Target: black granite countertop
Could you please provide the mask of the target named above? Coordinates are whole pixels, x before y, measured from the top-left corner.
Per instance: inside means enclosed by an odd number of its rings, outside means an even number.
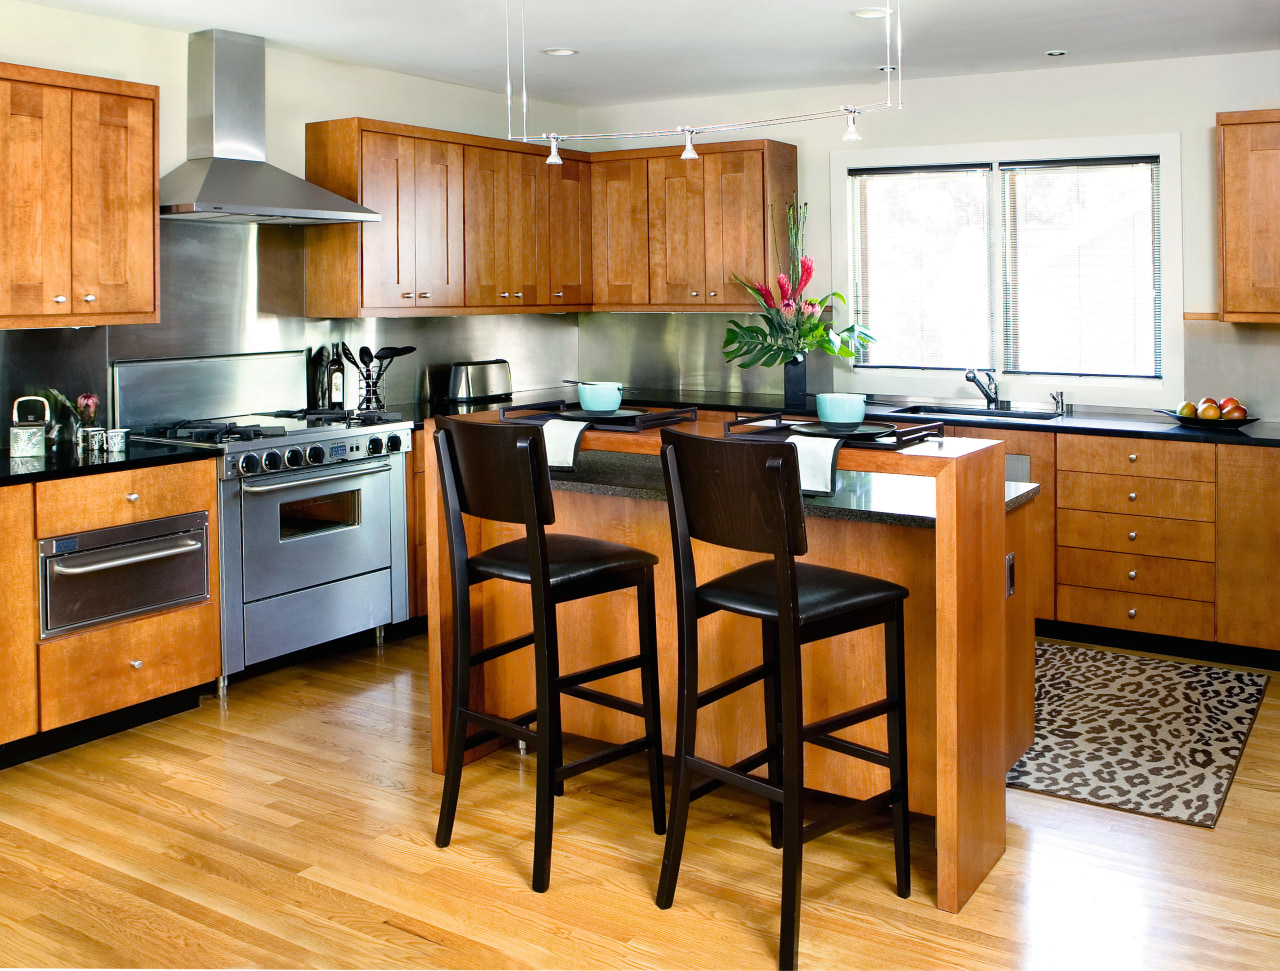
[[[123,452],[103,452],[80,455],[66,443],[61,443],[41,457],[11,457],[7,448],[0,449],[0,486],[5,486],[139,468],[167,465],[214,458],[219,454],[218,450],[180,444],[167,444],[130,441]]]
[[[1090,409],[1085,413],[1042,419],[989,418],[980,416],[939,416],[896,413],[906,402],[877,402],[873,396],[867,403],[867,419],[882,421],[942,421],[947,425],[1211,443],[1280,447],[1280,422],[1258,421],[1239,429],[1203,430],[1184,426],[1160,414],[1136,409]],[[784,411],[782,395],[672,389],[632,389],[624,395],[624,405],[656,407],[698,407],[717,410],[767,413]],[[494,410],[505,406],[561,399],[574,400],[571,388],[520,392],[510,400],[464,404],[437,402],[389,406],[389,410],[398,411],[421,427],[425,419],[439,416]],[[816,417],[816,406],[803,409],[785,408],[786,414]],[[982,401],[975,399],[972,406],[980,406]]]
[[[934,528],[936,521],[935,481],[929,477],[839,470],[836,474],[836,492],[830,497],[804,496],[806,514],[818,517],[925,528]],[[574,472],[552,472],[553,489],[667,502],[659,456],[584,450],[579,454]],[[1032,483],[1006,482],[1005,487],[1007,512],[1031,500],[1039,491],[1039,485]]]

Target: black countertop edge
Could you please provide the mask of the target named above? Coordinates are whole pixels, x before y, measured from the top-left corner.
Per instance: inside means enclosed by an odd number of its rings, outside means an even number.
[[[104,473],[218,458],[222,450],[185,445],[130,441],[123,453],[108,452],[79,456],[64,443],[51,450],[42,458],[11,458],[8,449],[0,449],[0,487]]]
[[[836,493],[832,496],[804,496],[806,514],[814,517],[932,529],[936,524],[936,504],[933,478],[841,470],[837,472]],[[554,490],[663,502],[667,501],[660,460],[657,456],[594,451],[580,453],[574,472],[556,471],[552,473]],[[1039,493],[1040,485],[1033,483],[1007,482],[1005,486],[1006,512],[1025,504]]]
[[[1013,419],[957,416],[926,416],[894,413],[900,405],[880,405],[873,402],[867,405],[867,418],[879,421],[909,421],[915,423],[937,420],[951,426],[1091,435],[1206,443],[1280,447],[1280,422],[1259,421],[1240,429],[1204,430],[1183,426],[1152,411],[1150,419],[1117,414],[1067,415],[1049,419]],[[633,389],[624,396],[624,405],[655,407],[698,407],[711,410],[757,412],[783,412],[792,415],[816,418],[816,407],[801,409],[785,408],[781,395],[681,389]],[[501,407],[561,399],[576,401],[571,388],[519,392],[507,400],[461,404],[435,401],[388,406],[390,410],[399,412],[421,429],[426,418],[495,410]]]

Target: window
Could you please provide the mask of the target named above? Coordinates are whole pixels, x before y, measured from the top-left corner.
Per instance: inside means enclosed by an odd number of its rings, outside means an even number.
[[[1126,137],[833,153],[833,257],[848,267],[848,279],[833,282],[849,294],[849,316],[868,326],[875,340],[857,359],[857,390],[915,395],[973,394],[962,375],[969,368],[997,371],[1003,397],[1044,398],[1049,390],[1090,388],[1098,394],[1072,396],[1077,402],[1158,405],[1181,390],[1181,303],[1179,211],[1174,203],[1179,176],[1176,136]],[[1161,182],[1167,180],[1176,190],[1161,194]]]

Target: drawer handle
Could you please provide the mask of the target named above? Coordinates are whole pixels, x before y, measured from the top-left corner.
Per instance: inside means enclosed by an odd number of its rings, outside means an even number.
[[[421,299],[430,299],[432,295],[430,291],[426,291],[424,292],[420,292],[417,296]]]
[[[1128,617],[1132,619],[1136,617],[1136,609],[1129,609],[1127,613]]]
[[[101,561],[93,561],[80,566],[66,565],[60,559],[53,562],[52,571],[57,574],[72,576],[90,574],[133,565],[144,562],[172,557],[203,549],[203,543],[189,539],[179,539],[173,544],[157,547],[141,552]]]
[[[1129,540],[1133,541],[1136,540],[1137,535],[1136,532],[1130,532],[1128,535]]]
[[[1137,500],[1137,493],[1129,493],[1128,497],[1129,501],[1133,502]]]
[[[140,497],[138,493],[127,493],[125,496],[126,500],[131,503],[137,503]]]
[[[1131,580],[1135,580],[1137,575],[1136,571],[1130,571],[1128,574],[1128,578]]]
[[[130,667],[136,670],[141,668],[143,663],[142,660],[134,659],[129,661]]]
[[[66,303],[67,299],[66,295],[58,295],[53,298],[53,302],[59,304]]]
[[[1135,453],[1128,456],[1130,462],[1135,464],[1138,459],[1138,455]]]

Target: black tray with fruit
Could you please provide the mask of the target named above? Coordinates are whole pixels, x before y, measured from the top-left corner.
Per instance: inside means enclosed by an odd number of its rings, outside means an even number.
[[[1204,430],[1227,430],[1238,429],[1259,419],[1253,417],[1237,418],[1203,418],[1193,415],[1183,415],[1171,410],[1163,409],[1154,409],[1156,412],[1173,418],[1182,425]]]

